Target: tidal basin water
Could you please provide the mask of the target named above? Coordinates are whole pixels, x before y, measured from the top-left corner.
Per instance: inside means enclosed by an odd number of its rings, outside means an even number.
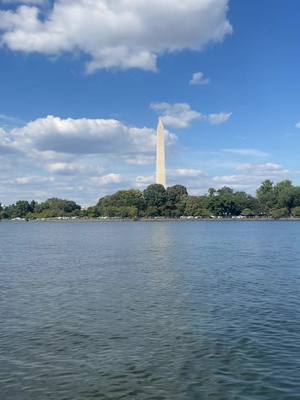
[[[0,222],[0,400],[74,400],[97,399],[182,400],[188,399],[207,400],[285,400],[300,399],[300,222],[179,222]]]

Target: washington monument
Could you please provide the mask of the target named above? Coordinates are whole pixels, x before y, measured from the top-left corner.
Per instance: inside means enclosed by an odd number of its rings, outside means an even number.
[[[156,183],[162,185],[166,188],[166,179],[165,158],[165,139],[164,126],[160,118],[159,120],[157,130],[157,136],[156,157]]]

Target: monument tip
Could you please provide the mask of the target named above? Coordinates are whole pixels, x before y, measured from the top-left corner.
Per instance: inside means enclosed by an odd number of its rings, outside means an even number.
[[[164,128],[164,125],[161,117],[160,119],[159,117],[158,122],[158,127],[160,127]]]

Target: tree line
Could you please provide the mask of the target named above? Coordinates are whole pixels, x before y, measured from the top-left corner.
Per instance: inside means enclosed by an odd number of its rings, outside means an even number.
[[[18,201],[14,204],[5,207],[0,205],[0,218],[5,219],[25,218],[27,219],[50,218],[67,217],[76,216],[80,216],[81,212],[81,207],[73,201],[59,199],[57,198],[52,198],[45,201],[46,202],[39,203],[34,200],[30,202],[23,200]]]
[[[227,218],[240,216],[247,217],[269,217],[275,219],[293,217],[300,217],[300,187],[293,185],[291,181],[287,180],[275,184],[269,180],[265,180],[256,191],[256,197],[241,191],[236,191],[228,187],[217,189],[210,188],[207,194],[199,196],[190,196],[183,185],[176,185],[165,189],[162,185],[152,184],[142,191],[136,189],[122,190],[111,195],[100,198],[96,205],[83,210],[75,201],[52,198],[40,203],[34,201],[30,202],[22,200],[8,206],[0,206],[0,219],[9,219],[20,218],[31,219],[69,217],[95,218],[99,217],[118,218],[153,218],[157,217],[176,218],[187,216],[205,218],[220,217]]]

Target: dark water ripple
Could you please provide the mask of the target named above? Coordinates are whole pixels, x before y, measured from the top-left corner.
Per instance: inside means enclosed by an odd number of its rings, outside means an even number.
[[[2,223],[0,230],[0,400],[54,400],[117,399],[160,400],[210,399],[217,400],[300,400],[300,222],[253,222],[249,223],[219,222],[95,223]]]

